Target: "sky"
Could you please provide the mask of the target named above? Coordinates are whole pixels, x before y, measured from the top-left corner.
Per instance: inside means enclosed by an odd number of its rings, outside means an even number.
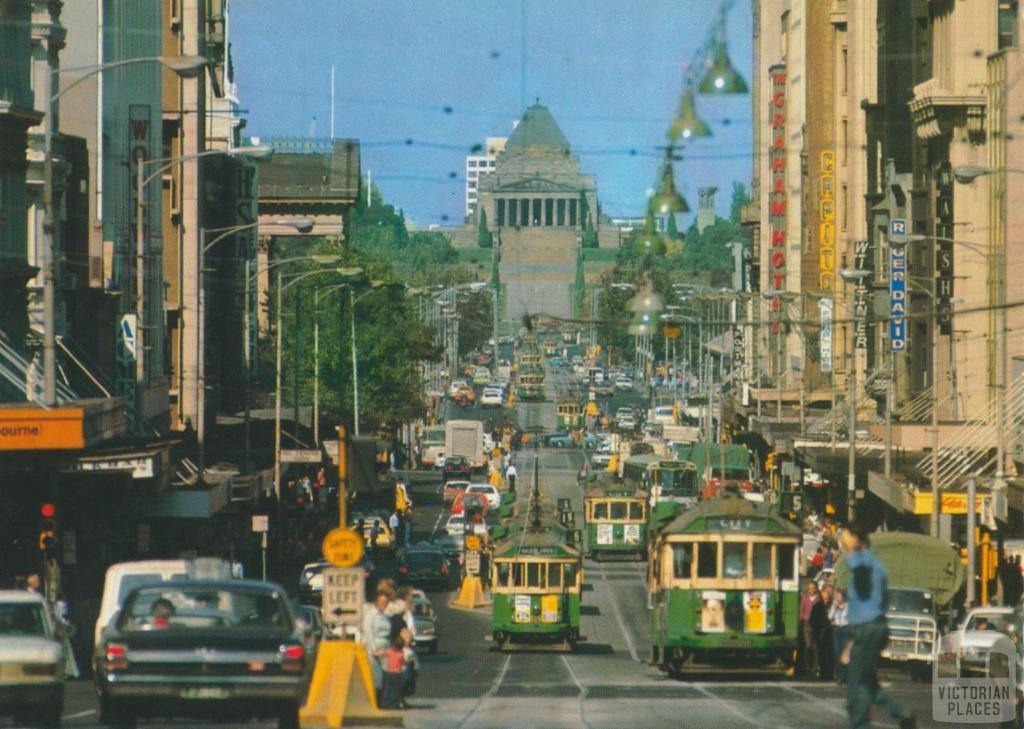
[[[229,30],[241,108],[246,109],[246,133],[253,136],[330,136],[331,65],[335,65],[335,136],[359,139],[364,176],[368,169],[384,196],[420,227],[463,223],[465,156],[487,136],[507,136],[527,105],[537,100],[549,108],[571,143],[585,173],[595,175],[603,211],[610,216],[641,216],[658,177],[665,136],[683,89],[683,69],[706,42],[718,3],[709,0],[318,0],[236,0],[232,3]],[[727,216],[733,180],[749,184],[751,173],[751,96],[725,97],[698,96],[698,113],[712,126],[713,136],[685,144],[675,168],[676,184],[692,209],[696,208],[698,187],[717,186],[716,208]],[[728,0],[727,43],[733,65],[751,85],[751,0]]]

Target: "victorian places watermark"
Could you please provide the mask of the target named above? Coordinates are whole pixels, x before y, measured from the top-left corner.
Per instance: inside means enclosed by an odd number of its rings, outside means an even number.
[[[951,650],[941,649],[933,668],[932,701],[934,721],[959,725],[1007,722],[1014,720],[1017,691],[1017,654],[1014,644],[1007,636],[995,631],[970,631],[976,638],[961,643]]]

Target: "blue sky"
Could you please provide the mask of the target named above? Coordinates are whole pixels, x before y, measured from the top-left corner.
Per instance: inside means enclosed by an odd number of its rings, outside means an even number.
[[[505,136],[522,112],[521,1],[512,0],[234,0],[230,31],[241,104],[247,111],[249,135],[309,135],[315,119],[317,137],[330,134],[330,66],[335,65],[335,135],[360,139],[364,174],[369,168],[385,197],[419,225],[462,223],[464,159],[470,148],[488,136]],[[682,69],[705,40],[718,2],[703,0],[526,0],[526,102],[539,98],[551,110],[581,160],[583,171],[595,175],[604,211],[612,215],[640,215],[659,170],[658,146],[663,144],[682,89]],[[731,97],[698,97],[698,113],[713,126],[714,136],[688,144],[675,168],[677,184],[692,208],[696,207],[697,187],[718,186],[717,210],[727,214],[732,180],[749,183],[751,168],[750,95]],[[728,16],[728,46],[733,65],[751,82],[751,0],[735,0]]]

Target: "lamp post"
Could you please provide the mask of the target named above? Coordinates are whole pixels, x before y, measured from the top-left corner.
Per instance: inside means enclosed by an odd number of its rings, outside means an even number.
[[[237,233],[257,228],[259,223],[255,222],[215,229],[200,228],[200,251],[197,281],[196,353],[197,361],[196,391],[197,419],[198,473],[202,481],[205,464],[205,346],[206,322],[205,254],[216,244]],[[246,445],[248,447],[250,355],[248,315],[249,299],[249,275],[246,269],[245,278],[243,351],[244,365],[243,378],[244,382]],[[276,225],[292,228],[297,232],[304,233],[312,230],[314,223],[309,219],[289,219],[274,221]],[[249,453],[246,449],[243,472],[248,473]],[[206,241],[207,234],[216,234],[211,240]]]
[[[52,95],[44,95],[44,169],[43,278],[44,316],[43,361],[44,376],[43,387],[43,404],[50,407],[56,404],[56,252],[57,238],[54,209],[53,160],[53,135],[55,131],[53,120],[53,105],[64,95],[88,78],[113,68],[142,63],[159,63],[183,77],[196,74],[207,62],[206,58],[199,56],[153,56],[124,59],[87,67],[63,69],[62,72],[85,72],[72,82]]]

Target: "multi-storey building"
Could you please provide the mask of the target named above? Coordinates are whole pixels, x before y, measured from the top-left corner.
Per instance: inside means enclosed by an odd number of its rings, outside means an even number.
[[[508,137],[488,137],[485,141],[483,154],[479,154],[467,156],[465,164],[465,212],[467,220],[471,218],[475,212],[478,198],[478,189],[480,176],[493,172],[495,167],[498,154],[504,150]]]

